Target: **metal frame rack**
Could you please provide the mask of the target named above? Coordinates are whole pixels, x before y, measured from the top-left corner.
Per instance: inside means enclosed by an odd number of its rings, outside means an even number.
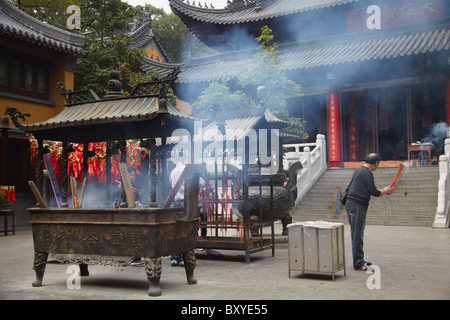
[[[245,262],[249,263],[251,254],[272,248],[272,256],[275,256],[274,233],[274,219],[265,223],[259,223],[253,222],[250,218],[247,199],[248,199],[250,181],[254,182],[259,180],[259,199],[260,217],[259,221],[262,221],[262,213],[263,209],[262,198],[262,189],[263,177],[261,174],[261,164],[257,165],[258,169],[252,174],[248,161],[247,154],[245,163],[241,165],[242,170],[237,170],[236,167],[224,164],[220,165],[214,163],[214,175],[208,179],[213,183],[208,185],[206,189],[202,194],[199,201],[202,205],[201,211],[203,216],[199,228],[203,229],[202,235],[197,238],[197,247],[207,249],[241,250],[245,252]],[[272,198],[273,200],[273,182],[270,176],[270,210],[273,211]],[[264,237],[263,228],[270,227],[270,237]],[[237,218],[232,211],[239,208],[241,218]],[[204,228],[209,235],[204,235]],[[231,236],[228,232],[229,230],[233,231]]]

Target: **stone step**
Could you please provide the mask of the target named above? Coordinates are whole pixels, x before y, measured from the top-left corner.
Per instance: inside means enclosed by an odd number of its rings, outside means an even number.
[[[437,194],[432,193],[429,195],[424,194],[418,195],[412,195],[409,193],[405,196],[398,194],[396,195],[392,194],[389,199],[385,196],[378,198],[372,197],[370,202],[370,206],[402,206],[406,207],[411,206],[419,206],[424,204],[429,205],[437,205]],[[322,194],[322,196],[315,194],[311,194],[301,201],[301,205],[307,207],[320,207],[319,202],[325,205],[330,205],[334,204],[334,193],[329,195]]]
[[[426,181],[435,181],[439,179],[439,175],[423,175],[405,176],[401,175],[397,182],[403,182]],[[336,182],[345,183],[349,183],[351,179],[351,175],[347,175],[349,176],[337,177],[330,177],[328,176],[322,177],[317,181],[320,182],[325,182],[329,183]],[[380,181],[392,182],[393,179],[395,175],[384,176],[380,176],[376,175],[374,178],[375,182]]]
[[[396,206],[398,207],[392,206],[375,206],[370,205],[368,211],[377,214],[383,215],[388,214],[393,212],[398,213],[402,212],[406,214],[413,215],[417,214],[420,215],[425,214],[434,216],[437,206],[434,207],[430,205],[428,206],[422,205],[424,206],[410,206],[404,207]],[[312,206],[302,206],[302,208],[293,210],[294,214],[300,212],[308,213],[319,212],[325,212],[334,213],[335,207],[331,205],[327,206],[323,206],[319,208],[315,208]],[[341,210],[345,210],[345,208],[341,207]]]
[[[367,213],[367,218],[374,219],[387,219],[396,220],[400,219],[413,220],[419,220],[428,221],[434,217],[434,213],[425,211],[401,212],[397,212],[387,211],[383,214],[369,210]],[[340,213],[336,213],[331,210],[306,211],[308,212],[297,211],[293,212],[295,218],[308,217],[317,217],[321,219],[325,219],[328,217],[333,217],[337,215],[343,215],[346,219],[346,212],[345,208],[341,208]]]
[[[419,189],[422,188],[437,188],[438,184],[439,178],[432,179],[422,179],[406,180],[402,179],[397,181],[396,187],[414,187]],[[347,187],[351,180],[320,180],[316,182],[316,186],[333,188],[337,186]],[[392,180],[375,179],[375,186],[384,186],[392,184]]]
[[[434,216],[436,209],[430,206],[426,206],[406,207],[408,208],[400,207],[378,206],[374,206],[370,205],[368,211],[369,213],[384,215],[394,213],[404,213],[412,216],[415,215],[430,215]],[[334,213],[335,207],[331,205],[326,206],[322,206],[318,208],[309,207],[296,207],[293,211],[294,214],[301,213],[309,214],[316,213]],[[341,211],[345,211],[345,206],[341,206]]]
[[[393,194],[389,196],[376,197],[372,197],[370,201],[371,205],[381,204],[390,205],[419,205],[422,203],[432,203],[438,200],[437,193],[423,193],[417,194],[411,193],[405,192],[407,193],[401,193]],[[329,191],[327,192],[317,193],[313,193],[306,196],[301,202],[302,205],[312,204],[318,206],[317,202],[330,203],[334,203],[335,199],[334,196],[334,192]]]
[[[418,182],[408,183],[408,184],[403,183],[399,183],[394,187],[396,187],[395,192],[402,192],[406,191],[419,193],[422,192],[438,192],[438,182],[421,182],[423,183]],[[322,192],[325,190],[335,190],[335,187],[339,187],[344,190],[347,188],[348,184],[338,184],[340,183],[332,184],[328,184],[321,182],[317,182],[311,190],[311,191],[315,191]],[[382,186],[386,186],[390,183],[384,183],[375,183],[378,188],[382,188]]]
[[[411,217],[403,215],[394,215],[382,217],[378,216],[373,216],[367,215],[366,220],[366,224],[371,224],[375,223],[380,224],[385,224],[385,222],[392,222],[408,224],[415,224],[419,223],[423,225],[431,226],[433,224],[425,217]],[[347,223],[348,221],[347,215],[344,212],[343,214],[333,215],[310,215],[296,216],[295,219],[297,221],[316,221],[320,220],[327,221],[337,221]]]
[[[432,166],[422,170],[410,169],[404,169],[400,176],[406,177],[423,176],[432,176],[434,177],[439,175],[439,170],[438,166]],[[342,178],[351,177],[355,169],[328,169],[327,172],[326,177],[335,177]],[[398,170],[390,168],[378,168],[374,174],[375,177],[389,177],[393,178]]]
[[[434,178],[439,176],[439,172],[438,170],[434,170],[432,171],[420,173],[404,173],[403,171],[400,177],[405,179],[409,179],[417,177],[432,177]],[[346,179],[351,178],[352,175],[354,171],[347,171],[347,172],[337,175],[339,174],[332,174],[323,176],[322,178],[333,179]],[[396,173],[395,171],[389,172],[378,172],[378,169],[374,174],[375,179],[376,179],[380,177],[386,179],[393,179]]]
[[[366,225],[374,225],[397,226],[403,226],[426,227],[432,227],[432,221],[415,221],[411,220],[406,217],[401,217],[403,218],[397,220],[381,219],[371,219],[371,217],[367,217],[366,221]],[[348,225],[348,221],[346,216],[340,215],[335,215],[334,217],[330,215],[326,217],[312,216],[308,217],[306,216],[299,219],[299,217],[295,217],[295,221],[314,221],[321,220],[333,222],[338,222],[343,223]]]
[[[407,201],[405,202],[414,201],[427,201],[427,199],[437,199],[437,189],[436,192],[426,192],[424,191],[419,193],[407,192],[395,192],[388,198],[384,198],[384,196],[379,198],[373,197],[371,199],[371,203],[374,203],[378,201],[385,201],[383,202],[392,201]],[[315,201],[313,202],[320,201],[334,201],[334,194],[335,194],[334,190],[327,190],[329,191],[313,192],[309,193],[302,201],[302,203],[309,201]],[[341,192],[345,192],[342,189]]]
[[[437,198],[439,174],[438,166],[406,167],[397,183],[395,192],[389,197],[385,196],[378,198],[372,197],[368,211],[366,224],[393,225],[431,226],[434,218],[437,205]],[[299,221],[312,220],[327,220],[347,222],[345,207],[341,207],[341,214],[335,214],[334,207],[334,201],[335,187],[340,185],[342,193],[349,183],[355,169],[332,169],[327,170],[311,189],[300,203],[293,210],[294,219]],[[379,168],[374,174],[375,184],[380,188],[390,184],[398,168]]]

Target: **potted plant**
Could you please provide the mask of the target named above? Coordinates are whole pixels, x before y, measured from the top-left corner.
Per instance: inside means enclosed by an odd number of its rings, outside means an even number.
[[[0,192],[0,211],[4,211],[11,210],[12,208],[12,204],[9,200],[5,199],[3,199],[5,195],[5,193],[1,191]]]

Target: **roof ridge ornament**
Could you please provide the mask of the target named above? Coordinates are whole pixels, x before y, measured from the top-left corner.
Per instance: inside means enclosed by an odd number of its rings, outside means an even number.
[[[261,10],[262,8],[262,3],[261,5],[262,0],[228,0],[227,3],[227,8],[228,8],[232,10],[238,10],[251,7],[256,7],[257,10]]]
[[[116,58],[114,55],[113,60],[113,68],[110,73],[110,80],[108,83],[108,91],[104,97],[104,99],[110,99],[119,98],[123,97],[122,92],[122,85],[120,81],[120,75],[119,71],[116,70]]]
[[[4,114],[10,116],[10,117],[14,124],[17,128],[22,130],[24,127],[20,122],[19,124],[18,118],[22,119],[22,121],[26,121],[25,117],[29,117],[32,115],[29,113],[23,113],[19,111],[16,107],[7,106],[7,107]]]
[[[186,2],[186,4],[192,6],[200,8],[210,9],[215,9],[215,8],[212,3],[209,4],[209,8],[208,8],[208,4],[205,2],[203,7],[200,1],[199,0],[197,6],[195,0],[191,4],[189,0],[181,0],[182,2]]]
[[[177,70],[173,70],[175,71],[163,78],[157,79],[153,81],[146,82],[142,82],[136,85],[136,86],[132,91],[129,96],[131,97],[136,96],[155,96],[161,99],[167,99],[167,95],[168,91],[175,81],[177,77],[176,76]]]
[[[60,81],[58,84],[57,82],[56,88],[61,96],[65,99],[66,105],[67,106],[74,105],[72,104],[84,103],[93,101],[100,100],[100,99],[94,91],[90,89],[83,90],[73,91],[64,86]]]

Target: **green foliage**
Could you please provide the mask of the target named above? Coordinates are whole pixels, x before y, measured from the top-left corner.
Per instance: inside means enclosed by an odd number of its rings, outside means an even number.
[[[287,98],[290,96],[301,96],[301,86],[293,81],[287,79],[285,72],[285,67],[281,61],[279,56],[278,45],[272,42],[274,38],[271,29],[266,26],[261,29],[261,35],[256,39],[260,45],[250,62],[243,69],[238,76],[238,84],[244,88],[253,88],[259,86],[265,86],[268,92],[266,102],[267,107],[274,112],[279,111],[286,110],[287,106]]]
[[[179,18],[173,14],[165,14],[152,21],[152,29],[155,34],[168,55],[172,61],[182,61],[181,45],[183,38],[187,35],[188,31],[187,27],[183,24]]]
[[[118,32],[122,32],[128,29],[134,18],[139,12],[136,8],[120,0],[80,0],[81,20],[81,29],[83,33],[89,32],[93,38],[97,38],[103,42],[107,38],[114,38]]]
[[[127,30],[139,11],[132,6],[119,0],[16,0],[15,5],[24,11],[38,19],[61,28],[66,28],[66,22],[70,14],[66,12],[69,5],[74,4],[80,6],[81,28],[78,32],[86,36],[84,49],[87,53],[87,57],[77,59],[77,65],[75,73],[75,90],[91,89],[101,97],[106,93],[108,83],[110,79],[109,75],[113,66],[113,57],[116,57],[117,68],[120,73],[124,94],[129,93],[138,82],[151,81],[157,76],[156,72],[144,73],[141,69],[142,65],[143,49],[131,49],[132,40],[122,32]]]
[[[283,132],[300,137],[300,139],[305,140],[303,139],[308,139],[308,135],[305,131],[304,129],[306,125],[306,121],[304,121],[300,118],[296,117],[290,117],[288,112],[285,108],[285,110],[275,111],[273,112],[275,116],[276,116],[280,119],[286,121],[290,123],[290,126],[284,129],[283,128]]]
[[[80,0],[12,0],[12,4],[24,12],[30,15],[43,22],[45,22],[57,27],[67,30],[67,19],[69,15],[67,13],[67,8],[71,5],[76,5],[80,6]]]
[[[2,200],[2,199],[5,195],[5,193],[1,191],[0,192],[0,211],[11,210],[12,208],[12,203],[8,200]]]
[[[192,106],[197,112],[196,115],[200,117],[209,118],[213,114],[219,113],[225,110],[229,111],[247,108],[255,107],[242,90],[232,93],[224,80],[221,82],[214,82],[203,91],[201,95]]]
[[[157,19],[166,15],[166,13],[163,8],[158,8],[150,4],[147,4],[146,2],[146,6],[148,9],[148,11],[152,20],[152,21]]]
[[[144,50],[137,48],[131,48],[132,40],[121,31],[127,30],[138,12],[135,8],[119,0],[85,1],[82,4],[81,10],[82,14],[82,29],[90,33],[85,39],[85,49],[88,53],[87,57],[82,59],[77,59],[77,68],[75,74],[75,90],[91,89],[101,97],[106,93],[109,80],[109,75],[113,65],[113,58],[116,58],[117,69],[120,73],[120,78],[124,94],[130,93],[137,83],[142,82],[150,81],[157,77],[157,72],[144,73],[141,69]]]
[[[152,29],[167,54],[173,62],[181,62],[183,59],[183,52],[189,52],[193,56],[199,56],[213,53],[213,50],[208,47],[200,41],[192,34],[179,17],[172,13],[168,14],[148,4],[147,6],[152,17]]]
[[[261,35],[256,39],[260,45],[248,64],[244,66],[237,76],[237,84],[244,89],[232,93],[226,82],[219,83],[214,81],[202,94],[193,105],[193,109],[200,114],[210,115],[214,113],[238,109],[256,107],[256,103],[252,101],[245,95],[244,91],[248,92],[252,92],[259,86],[265,86],[267,90],[267,96],[265,100],[266,107],[270,109],[276,116],[283,120],[287,121],[292,125],[283,131],[290,134],[296,135],[305,140],[308,136],[304,131],[305,122],[298,118],[289,117],[287,109],[287,99],[291,96],[301,96],[302,94],[300,85],[293,81],[289,80],[285,74],[285,67],[281,61],[280,58],[277,44],[273,42],[274,38],[271,29],[266,26],[261,29]]]
[[[277,42],[273,42],[274,38],[272,34],[272,30],[267,26],[263,26],[261,29],[261,34],[260,36],[256,38],[257,42],[260,43],[260,47],[261,51],[266,51],[276,58],[278,58],[279,54]]]
[[[102,41],[98,39],[94,39],[87,37],[85,41],[85,49],[88,53],[88,57],[77,60],[77,68],[75,72],[75,90],[87,89],[91,89],[101,97],[106,93],[111,71],[113,66],[113,58],[116,58],[117,69],[120,73],[120,78],[124,93],[130,93],[137,83],[142,82],[151,81],[157,76],[156,72],[145,73],[141,71],[142,64],[143,50],[138,48],[130,49],[132,39],[123,34],[119,34],[111,39]]]

